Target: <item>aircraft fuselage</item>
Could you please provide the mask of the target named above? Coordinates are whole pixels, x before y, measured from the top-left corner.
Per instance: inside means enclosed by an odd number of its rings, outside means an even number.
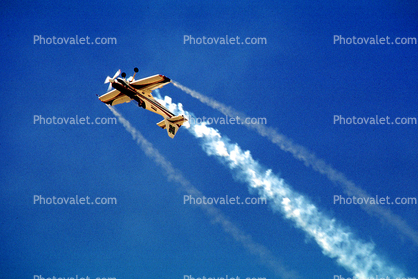
[[[176,116],[154,99],[149,98],[145,96],[127,83],[122,79],[118,78],[117,81],[112,83],[112,87],[134,100],[138,102],[138,106],[143,107],[143,108],[158,114],[166,118],[170,118]]]

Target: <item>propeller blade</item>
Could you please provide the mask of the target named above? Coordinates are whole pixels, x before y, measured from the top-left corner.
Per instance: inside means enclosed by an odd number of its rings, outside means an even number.
[[[114,78],[109,78],[111,77],[107,76],[107,78],[106,78],[104,83],[107,84],[105,83],[113,82],[115,78],[119,76],[121,71],[120,68],[115,74],[113,77]]]
[[[121,72],[120,68],[115,74],[112,79],[114,80],[116,77],[120,75]]]
[[[112,88],[112,83],[114,82],[115,78],[119,76],[121,72],[120,68],[115,74],[112,79],[111,77],[110,79],[110,76],[107,76],[104,83],[107,84],[105,83],[109,83],[108,91],[110,91]]]

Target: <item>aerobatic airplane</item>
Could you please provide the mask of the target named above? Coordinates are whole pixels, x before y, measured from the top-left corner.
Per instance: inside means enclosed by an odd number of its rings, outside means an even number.
[[[170,79],[162,75],[156,75],[145,78],[139,80],[135,80],[135,76],[138,71],[138,68],[134,68],[135,73],[131,80],[125,80],[126,74],[122,73],[122,78],[119,78],[120,70],[116,72],[112,78],[108,76],[104,83],[109,83],[109,91],[113,86],[113,90],[99,97],[99,100],[111,106],[123,103],[127,103],[133,100],[138,101],[138,106],[158,114],[164,117],[162,121],[156,124],[160,127],[167,130],[169,137],[173,138],[177,132],[179,127],[187,120],[183,115],[176,116],[165,107],[155,100],[151,93],[155,89],[160,88],[172,81]]]

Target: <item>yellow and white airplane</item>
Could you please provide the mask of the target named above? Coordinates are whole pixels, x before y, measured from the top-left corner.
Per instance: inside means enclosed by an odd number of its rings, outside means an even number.
[[[187,120],[183,115],[176,116],[165,107],[155,100],[151,93],[154,89],[161,88],[172,81],[170,79],[162,75],[156,75],[141,79],[135,81],[135,76],[138,71],[138,68],[134,68],[135,73],[131,80],[126,80],[126,74],[122,73],[122,78],[119,78],[120,70],[116,72],[112,78],[108,76],[104,83],[109,83],[109,91],[113,86],[113,90],[99,97],[99,100],[111,106],[123,103],[127,103],[133,100],[138,101],[138,106],[158,114],[164,117],[162,121],[156,124],[160,127],[167,130],[169,137],[173,138],[177,132],[179,127]]]

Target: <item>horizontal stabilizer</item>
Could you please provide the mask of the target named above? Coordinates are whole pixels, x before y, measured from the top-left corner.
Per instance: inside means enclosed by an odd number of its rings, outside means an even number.
[[[158,123],[156,124],[160,127],[167,130],[168,135],[170,138],[174,138],[174,137],[177,132],[179,127],[187,120],[183,115],[178,115],[180,116],[175,116],[170,118],[166,118]]]

